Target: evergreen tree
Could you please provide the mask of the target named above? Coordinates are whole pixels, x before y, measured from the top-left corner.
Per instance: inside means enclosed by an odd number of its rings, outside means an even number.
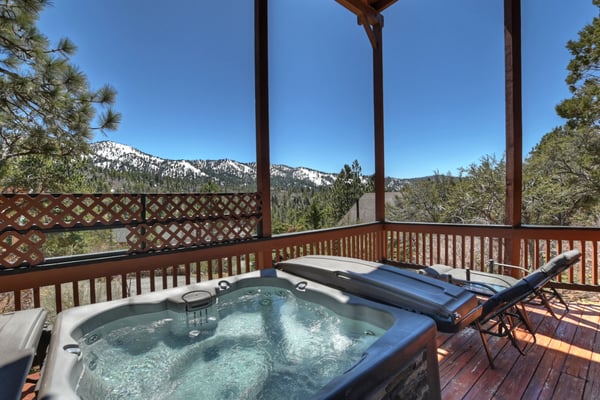
[[[448,201],[446,218],[448,222],[454,222],[484,224],[502,224],[504,220],[505,190],[505,173],[506,169],[504,158],[499,160],[493,155],[482,156],[480,164],[471,164],[468,168],[460,168],[461,179],[458,179],[452,189],[452,193],[448,196]]]
[[[569,72],[566,81],[572,96],[562,101],[556,108],[558,115],[568,120],[566,124],[545,135],[540,142],[532,151],[524,167],[524,222],[535,224],[569,225],[574,223],[586,225],[597,224],[599,218],[600,200],[597,195],[600,189],[600,17],[596,16],[593,21],[581,30],[577,40],[569,41],[566,46],[572,56],[567,68]],[[594,4],[600,8],[600,0],[593,0]]]
[[[96,90],[91,90],[84,74],[75,66],[68,61],[77,48],[68,38],[61,39],[56,47],[50,47],[49,41],[36,27],[40,12],[49,4],[49,0],[5,0],[0,3],[0,183],[6,177],[14,162],[22,163],[24,158],[41,156],[50,159],[60,159],[64,161],[49,161],[54,164],[76,159],[87,152],[94,130],[116,130],[121,116],[111,110],[111,105],[115,102],[116,91],[108,85]],[[96,106],[104,107],[104,111],[96,119]]]
[[[318,199],[314,199],[311,203],[310,207],[306,216],[306,223],[309,229],[314,230],[319,229],[323,226],[324,222],[324,212],[322,208]]]
[[[567,119],[569,127],[599,127],[600,121],[600,45],[600,16],[596,16],[591,23],[585,26],[580,32],[577,40],[569,41],[566,46],[573,57],[567,66],[569,73],[566,80],[573,97],[563,100],[557,107],[557,113],[562,117]],[[593,4],[600,7],[600,0],[593,0]]]
[[[597,223],[597,214],[593,212],[600,204],[597,194],[600,190],[600,136],[594,128],[572,128],[567,126],[557,128],[545,136],[537,146],[533,149],[524,166],[524,189],[523,193],[524,211],[524,222],[531,224],[558,225],[570,225],[575,223],[587,225]]]
[[[328,209],[332,219],[335,223],[341,219],[362,195],[366,192],[369,187],[368,182],[363,181],[362,168],[356,159],[351,166],[345,164],[336,179],[330,193],[330,203]]]
[[[201,185],[200,192],[207,193],[214,193],[219,192],[220,188],[218,184],[213,180],[209,180]]]
[[[404,186],[396,198],[395,207],[397,210],[394,214],[397,219],[404,221],[435,222],[439,223],[448,222],[448,214],[455,214],[447,209],[452,195],[452,189],[456,179],[451,174],[443,175],[436,170],[433,176],[421,179],[415,180]]]
[[[8,164],[7,173],[3,180],[3,192],[10,192],[14,190],[26,188],[32,192],[37,193],[80,193],[105,191],[106,185],[101,187],[92,180],[89,173],[90,163],[82,159],[72,159],[56,157],[46,157],[39,154],[15,158]]]
[[[461,168],[459,177],[454,177],[450,174],[440,174],[438,170],[430,177],[414,180],[405,185],[396,198],[394,207],[389,213],[390,217],[398,220],[409,221],[444,223],[501,224],[503,220],[505,163],[503,159],[499,160],[494,156],[483,156],[480,164],[472,164],[466,168]]]

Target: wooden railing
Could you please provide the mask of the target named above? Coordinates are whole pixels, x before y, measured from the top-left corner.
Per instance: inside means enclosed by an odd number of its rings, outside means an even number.
[[[310,254],[340,255],[374,260],[378,257],[375,251],[382,238],[382,224],[369,224],[359,226],[293,234],[265,239],[255,239],[209,246],[135,254],[119,252],[55,259],[34,267],[0,270],[0,312],[42,306],[48,310],[52,318],[63,309],[70,307],[132,296],[201,281],[220,278],[271,267],[275,261]]]
[[[506,250],[509,246],[518,257],[516,264],[535,269],[555,254],[574,248],[582,250],[582,260],[559,278],[558,287],[590,291],[600,291],[598,280],[600,228],[592,228],[479,226],[414,223],[376,223],[282,235],[269,238],[257,238],[253,228],[260,219],[260,201],[256,194],[232,194],[216,200],[215,195],[161,195],[155,198],[142,200],[142,195],[128,195],[126,204],[141,204],[123,212],[123,200],[112,195],[83,195],[71,198],[66,195],[4,196],[0,202],[2,206],[0,227],[3,237],[0,259],[10,261],[0,267],[0,312],[43,306],[53,315],[69,307],[115,299],[271,267],[277,261],[309,254],[339,255],[370,260],[386,260],[415,265],[445,264],[459,267],[484,270],[489,260],[507,263]],[[24,245],[24,238],[60,231],[124,228],[136,239],[135,244],[122,251],[49,258],[40,251],[39,240],[33,240]],[[17,256],[9,254],[18,248],[22,255],[20,264],[14,264]],[[166,235],[155,233],[172,226]],[[195,201],[210,205],[198,208]],[[196,231],[180,227],[196,226]],[[139,240],[148,244],[139,247]],[[30,256],[30,251],[37,252],[35,257]]]
[[[544,227],[528,226],[516,228],[490,225],[485,226],[405,223],[385,223],[386,246],[383,258],[407,264],[427,265],[442,264],[485,271],[490,259],[500,263],[515,264],[530,269],[536,269],[548,261],[551,257],[564,251],[577,248],[582,252],[582,260],[567,272],[558,278],[558,287],[590,291],[600,291],[598,279],[599,269],[599,259],[598,248],[600,244],[600,228],[554,227]],[[506,250],[508,246],[515,246],[517,259],[507,259]]]

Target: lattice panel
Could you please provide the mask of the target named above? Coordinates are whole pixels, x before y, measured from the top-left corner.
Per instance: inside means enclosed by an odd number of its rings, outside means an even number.
[[[239,218],[246,217],[258,214],[261,209],[261,203],[257,193],[244,193],[240,194],[167,194],[147,195],[145,208],[147,221],[160,221],[186,219],[235,217]]]
[[[11,228],[22,230],[34,227],[45,229],[58,227],[67,228],[77,225],[85,226],[102,225],[109,225],[117,223],[127,224],[136,221],[141,221],[142,213],[141,197],[135,195],[117,194],[113,195],[103,194],[68,195],[64,194],[57,195],[49,194],[30,195],[24,194],[0,196],[0,230]]]
[[[25,265],[37,265],[44,261],[42,246],[46,241],[46,232],[74,231],[98,227],[117,228],[125,226],[129,232],[127,238],[131,253],[205,245],[253,238],[262,215],[262,204],[258,193],[240,193],[236,194],[33,194],[14,194],[0,195],[0,268],[10,268]]]
[[[5,232],[0,235],[0,268],[12,268],[20,266],[24,264],[35,265],[42,263],[44,260],[44,256],[40,249],[46,240],[46,236],[42,232],[35,230],[31,230],[24,234],[16,232]]]
[[[128,227],[129,231],[127,238],[130,252],[139,252],[197,246],[248,239],[253,237],[260,219],[255,216],[241,220],[222,220],[203,222],[191,222],[148,225],[144,224]]]
[[[205,244],[217,242],[231,241],[248,239],[253,237],[256,231],[260,219],[255,217],[252,217],[241,220],[228,220],[212,221],[203,223],[200,233],[200,238]]]

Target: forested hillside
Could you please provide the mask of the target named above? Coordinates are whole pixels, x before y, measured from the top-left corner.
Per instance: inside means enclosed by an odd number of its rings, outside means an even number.
[[[87,157],[86,172],[87,191],[104,193],[108,192],[127,193],[185,193],[208,192],[247,192],[256,190],[256,163],[242,163],[231,160],[166,160],[143,153],[131,147],[111,142],[101,142],[92,145],[93,153]],[[350,165],[346,165],[338,174],[321,172],[302,167],[293,168],[283,165],[271,165],[271,196],[273,227],[275,233],[289,232],[335,226],[337,222],[362,194],[371,189],[371,179],[362,175],[362,170],[357,160]],[[408,181],[388,177],[386,182],[390,190],[397,190]]]

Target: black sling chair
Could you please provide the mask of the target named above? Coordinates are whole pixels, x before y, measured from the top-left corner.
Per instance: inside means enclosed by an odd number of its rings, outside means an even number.
[[[525,355],[528,348],[536,343],[535,331],[529,319],[523,303],[534,297],[539,297],[544,305],[549,308],[548,299],[545,287],[550,280],[567,269],[579,260],[581,253],[577,250],[572,250],[554,257],[546,264],[534,272],[519,280],[511,286],[494,294],[481,303],[481,315],[472,324],[479,332],[491,367],[495,368],[493,357],[488,344],[486,334],[501,337],[507,337],[521,355]],[[532,339],[530,343],[520,346],[514,334],[515,329],[522,325],[530,334]]]
[[[534,290],[527,281],[521,280],[518,283],[495,294],[480,304],[481,314],[471,325],[478,330],[491,367],[495,369],[494,360],[487,339],[486,335],[490,335],[500,337],[507,337],[513,346],[518,350],[521,355],[525,355],[529,346],[536,343],[535,331],[530,321],[527,313],[523,305],[523,301],[530,297]],[[514,332],[521,324],[531,334],[531,343],[520,346]]]
[[[490,262],[490,267],[494,265],[504,268],[517,269],[527,274],[523,279],[527,280],[534,290],[527,302],[537,297],[555,319],[561,319],[569,310],[568,305],[556,289],[547,284],[580,260],[581,252],[576,249],[561,253],[533,272],[521,267],[505,264],[501,264]],[[421,270],[427,275],[443,279],[455,284],[462,286],[476,294],[488,297],[517,284],[519,280],[511,276],[496,273],[475,271],[462,268],[453,268],[441,265],[435,265]],[[564,311],[560,316],[556,314],[550,303],[551,299],[556,299],[564,307]]]

